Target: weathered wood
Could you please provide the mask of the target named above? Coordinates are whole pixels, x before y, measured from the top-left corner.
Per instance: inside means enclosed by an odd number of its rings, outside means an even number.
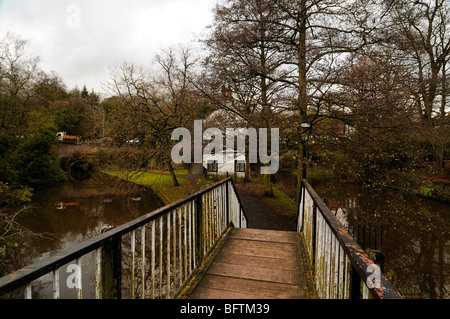
[[[210,274],[206,274],[202,280],[202,285],[194,292],[198,296],[202,296],[202,298],[211,299],[229,298],[230,299],[240,298],[245,299],[303,299],[308,298],[306,291],[300,287],[296,285],[269,282],[265,281],[258,281],[246,279],[220,276]],[[196,296],[191,294],[191,298]]]
[[[213,263],[209,269],[208,273],[217,275],[248,279],[281,283],[294,284],[298,284],[300,281],[295,271],[291,271],[282,269],[273,269],[261,267],[254,267],[256,266],[249,267],[245,265],[237,265],[227,264]]]
[[[250,229],[251,228],[244,229],[240,229],[236,228],[230,236],[230,238],[241,239],[255,240],[257,241],[274,242],[297,244],[297,233],[295,232],[284,231],[270,230]]]
[[[112,238],[105,242],[102,248],[102,254],[101,258],[102,264],[102,269],[101,271],[102,277],[103,299],[121,299],[122,273],[122,265],[121,242],[121,237],[116,237]]]
[[[285,258],[284,255],[285,253],[288,259],[293,256],[290,252],[297,252],[298,250],[295,244],[284,243],[280,243],[268,241],[245,240],[232,238],[231,237],[229,247],[237,251],[249,250],[260,251],[258,250],[270,251],[274,254],[274,258]],[[271,254],[268,251],[267,254]]]
[[[211,264],[203,277],[198,284],[195,290],[191,293],[190,298],[195,299],[215,299],[219,298],[234,299],[238,298],[255,299],[268,299],[277,298],[282,299],[299,298],[309,298],[304,270],[300,259],[297,234],[293,232],[286,232],[266,230],[246,229],[233,229],[219,254]]]
[[[262,267],[270,269],[277,269],[292,270],[296,271],[299,270],[299,265],[298,258],[292,259],[270,258],[261,257],[255,256],[250,256],[238,254],[233,253],[226,249],[224,249],[222,254],[217,257],[216,260],[217,263],[229,264],[240,265],[250,267]]]

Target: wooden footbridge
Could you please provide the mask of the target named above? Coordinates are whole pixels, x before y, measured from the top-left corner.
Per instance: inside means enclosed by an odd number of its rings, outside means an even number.
[[[219,252],[203,272],[201,277],[198,281],[194,281],[194,286],[188,288],[184,296],[193,299],[304,299],[312,297],[307,285],[307,279],[305,271],[299,252],[299,238],[295,232],[291,232],[251,229],[241,229],[233,228],[225,238]]]
[[[0,279],[0,297],[5,298],[66,298],[141,298],[163,299],[180,298],[203,299],[255,299],[360,298],[397,299],[402,297],[339,222],[318,196],[306,180],[302,183],[301,200],[299,207],[297,232],[247,229],[247,219],[232,179],[228,178],[205,189],[127,223],[110,229],[91,239],[17,271]]]

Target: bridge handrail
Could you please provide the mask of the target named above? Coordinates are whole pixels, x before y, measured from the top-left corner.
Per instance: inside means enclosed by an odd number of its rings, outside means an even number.
[[[53,298],[59,298],[59,276],[59,268],[74,260],[81,267],[80,258],[92,252],[96,252],[95,298],[121,298],[121,275],[122,237],[131,233],[132,264],[134,265],[136,249],[135,240],[135,231],[141,228],[142,242],[145,242],[145,226],[152,223],[152,253],[155,247],[155,228],[156,220],[160,220],[160,258],[163,250],[163,235],[167,242],[167,269],[166,285],[169,277],[168,287],[165,298],[170,298],[176,295],[176,287],[180,288],[189,278],[195,268],[229,226],[239,227],[243,228],[247,227],[247,218],[231,177],[230,177],[177,201],[107,231],[90,239],[63,250],[50,257],[32,264],[5,276],[0,279],[0,297],[21,287],[26,287],[25,298],[31,298],[31,282],[47,274],[53,273]],[[163,216],[166,216],[167,233],[163,233]],[[132,290],[134,288],[134,266],[131,271]],[[82,289],[80,286],[77,290],[77,298],[82,298]],[[141,251],[143,261],[145,258],[145,243]],[[185,280],[177,286],[177,276]],[[170,234],[173,229],[175,238],[170,242]],[[154,297],[153,285],[154,268],[152,274],[152,297]],[[178,262],[183,269],[176,271],[176,266]],[[160,282],[160,297],[163,297],[163,290]],[[173,253],[173,273],[170,267]],[[152,255],[152,268],[156,258]],[[160,281],[162,281],[162,271],[160,267]],[[106,275],[113,277],[108,279],[103,279]],[[106,261],[106,257],[111,257],[111,261]],[[109,267],[105,266],[105,262],[109,262]],[[112,287],[116,290],[108,292]],[[174,241],[179,239],[179,245]],[[184,270],[184,275],[178,273]],[[105,274],[108,269],[111,273]],[[169,226],[172,219],[173,225]],[[77,274],[77,280],[81,281]],[[134,298],[134,292],[130,293]],[[184,236],[184,247],[182,242]]]
[[[320,298],[356,299],[372,297],[376,299],[401,299],[401,295],[392,284],[381,272],[379,267],[373,262],[325,204],[312,187],[307,180],[303,180],[301,190],[298,212],[298,218],[297,231],[302,233],[310,265],[312,269],[316,291]]]

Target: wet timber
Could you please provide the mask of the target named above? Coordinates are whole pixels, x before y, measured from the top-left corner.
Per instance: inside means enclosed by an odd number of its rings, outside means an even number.
[[[203,275],[197,281],[187,297],[191,299],[301,299],[311,298],[304,264],[300,253],[299,238],[296,232],[238,228],[234,228],[219,249],[215,257],[209,264]]]

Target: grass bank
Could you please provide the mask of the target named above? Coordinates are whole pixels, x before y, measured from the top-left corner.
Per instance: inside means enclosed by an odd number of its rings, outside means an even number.
[[[263,204],[267,206],[271,211],[285,215],[294,219],[297,217],[297,208],[294,200],[291,199],[288,195],[278,188],[272,185],[274,197],[270,197],[264,196],[264,190],[265,192],[264,183],[258,178],[252,178],[252,182],[247,182],[239,183],[238,187],[255,196],[259,198]]]
[[[136,184],[152,188],[165,204],[173,202],[185,197],[191,193],[194,188],[189,180],[181,176],[185,174],[185,170],[174,171],[180,186],[174,186],[170,174],[161,170],[139,171],[129,171],[129,172],[121,170],[103,170],[104,173],[129,181]]]

